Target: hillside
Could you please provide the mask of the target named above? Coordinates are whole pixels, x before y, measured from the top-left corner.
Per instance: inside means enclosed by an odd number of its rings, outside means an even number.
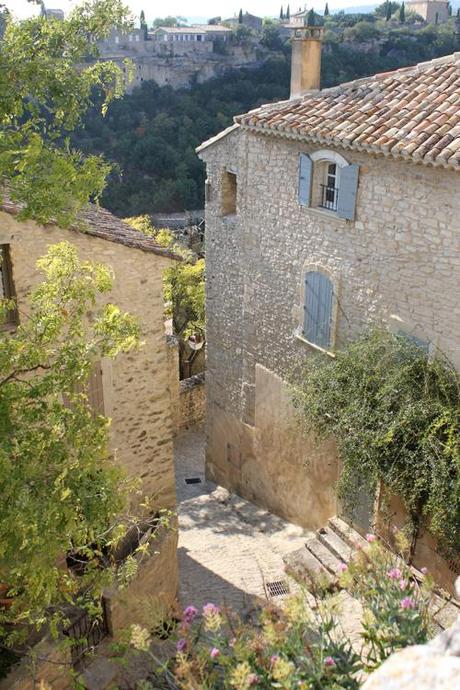
[[[234,115],[268,102],[287,98],[289,90],[290,50],[288,42],[283,45],[272,35],[274,51],[268,62],[257,70],[239,70],[190,88],[174,91],[169,87],[159,87],[153,82],[145,82],[133,92],[113,104],[105,119],[93,109],[73,142],[83,150],[100,153],[117,165],[102,199],[103,205],[119,216],[131,216],[145,213],[170,212],[203,207],[204,167],[194,152],[196,146],[230,124]],[[457,49],[454,33],[454,20],[439,26],[428,25],[423,27],[376,20],[375,15],[347,15],[340,13],[327,20],[323,52],[322,85],[326,87],[382,71],[386,71],[451,53]]]

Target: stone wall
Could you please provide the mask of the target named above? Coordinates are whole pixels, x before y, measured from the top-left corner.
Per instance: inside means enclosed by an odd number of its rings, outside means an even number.
[[[320,265],[333,278],[338,296],[336,347],[358,334],[369,324],[377,322],[431,341],[460,368],[458,282],[460,263],[460,196],[452,192],[458,185],[457,173],[348,151],[339,151],[349,162],[361,165],[355,222],[342,220],[334,214],[298,205],[298,153],[311,153],[317,148],[300,142],[235,129],[199,154],[207,163],[209,190],[206,212],[207,303],[207,476],[305,527],[317,526],[317,514],[311,501],[321,501],[324,519],[338,508],[331,499],[338,463],[334,447],[319,449],[303,443],[296,430],[278,422],[278,410],[263,401],[276,394],[277,380],[296,380],[299,365],[316,351],[299,336],[303,316],[302,283],[306,264]],[[224,171],[237,172],[237,214],[221,216],[222,182]],[[279,456],[277,462],[266,460],[272,452],[274,436]],[[320,488],[313,479],[324,466],[324,482]],[[283,491],[276,490],[285,473],[289,478]],[[257,375],[263,366],[264,376]]]
[[[205,376],[204,372],[180,381],[179,387],[179,418],[177,428],[178,432],[193,428],[203,423],[205,419],[206,398],[205,393]]]
[[[59,646],[47,639],[44,639],[34,647],[31,657],[26,657],[16,665],[13,669],[4,679],[0,680],[0,690],[35,690],[40,687],[41,681],[45,681],[52,690],[70,690],[74,687],[69,672],[71,666],[70,649]]]
[[[20,313],[27,310],[27,295],[42,279],[35,266],[36,260],[45,254],[49,246],[61,241],[68,241],[77,247],[81,259],[97,261],[112,267],[114,279],[113,289],[109,297],[104,296],[104,301],[111,301],[138,318],[141,326],[141,339],[144,344],[139,350],[120,355],[113,361],[102,361],[104,410],[111,419],[110,444],[117,461],[126,469],[128,475],[141,481],[141,496],[150,496],[153,512],[162,509],[175,509],[176,504],[172,438],[173,434],[173,423],[171,411],[171,395],[167,353],[164,331],[164,308],[162,271],[170,266],[170,259],[71,230],[62,230],[54,226],[42,227],[31,221],[18,223],[11,215],[0,212],[0,244],[9,244],[13,279]],[[135,598],[141,593],[161,605],[172,602],[176,595],[178,582],[176,553],[177,531],[174,530],[162,543],[158,555],[152,554],[139,573],[139,580],[132,583],[128,592],[137,594],[124,603],[123,614],[124,619],[137,615],[139,607]],[[132,509],[136,512],[136,505],[133,501]],[[17,686],[24,690],[28,690],[27,686]]]

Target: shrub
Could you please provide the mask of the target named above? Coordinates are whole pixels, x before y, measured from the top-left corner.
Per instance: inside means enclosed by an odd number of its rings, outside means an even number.
[[[348,567],[343,563],[341,580],[361,602],[363,608],[361,642],[351,641],[340,627],[334,598],[315,595],[315,605],[309,605],[304,591],[288,600],[281,609],[272,605],[260,609],[249,623],[211,603],[207,604],[199,612],[192,604],[184,610],[177,635],[177,654],[163,674],[168,676],[168,687],[190,690],[217,690],[227,688],[238,690],[279,688],[313,690],[342,689],[353,690],[359,688],[363,673],[374,669],[394,651],[407,645],[426,642],[429,630],[430,584],[428,578],[421,587],[412,577],[409,568],[398,558],[386,551],[372,535],[368,535],[369,544]],[[132,646],[148,653],[149,639],[134,625],[131,637]],[[159,688],[159,679],[156,675],[153,687]]]

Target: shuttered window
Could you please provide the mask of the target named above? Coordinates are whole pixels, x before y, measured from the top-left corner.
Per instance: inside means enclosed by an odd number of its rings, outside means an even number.
[[[300,154],[299,161],[299,173],[298,196],[299,205],[310,206],[311,202],[311,192],[313,168],[313,162],[309,156],[305,154]]]
[[[299,155],[298,182],[298,203],[303,206],[323,209],[335,213],[338,217],[349,220],[354,220],[355,215],[359,175],[359,166],[355,164],[347,165],[344,158],[335,156],[330,151],[330,157],[324,152],[324,157],[318,158],[314,152],[311,156],[302,153]],[[318,151],[318,156],[323,153]]]
[[[314,271],[308,271],[305,275],[305,293],[304,316],[304,324],[303,335],[309,342],[325,349],[330,348],[331,342],[331,334],[332,318],[334,295],[333,285],[330,279],[322,273]]]

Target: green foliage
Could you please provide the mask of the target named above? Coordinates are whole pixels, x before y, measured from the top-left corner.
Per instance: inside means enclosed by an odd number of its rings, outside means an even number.
[[[405,15],[405,4],[406,3],[402,2],[399,13],[399,19],[400,23],[404,23],[406,18]]]
[[[99,156],[91,154],[86,157],[71,149],[66,137],[74,130],[91,104],[93,89],[98,92],[101,112],[105,113],[110,102],[123,94],[123,71],[112,62],[97,62],[90,65],[84,63],[89,55],[96,55],[95,41],[108,35],[113,26],[125,26],[127,13],[120,0],[87,0],[81,4],[63,21],[39,17],[19,22],[8,16],[4,35],[0,45],[0,176],[8,185],[10,197],[23,205],[20,218],[34,218],[43,224],[53,219],[62,226],[67,226],[74,221],[79,208],[91,198],[98,198],[102,193],[109,167]]]
[[[265,21],[261,45],[274,53],[263,66],[255,70],[243,69],[227,72],[224,76],[210,80],[203,84],[194,83],[189,89],[173,90],[169,86],[159,87],[153,82],[145,82],[131,93],[113,103],[106,117],[101,116],[99,107],[93,107],[73,140],[77,146],[88,153],[99,153],[118,165],[123,175],[113,172],[101,198],[102,204],[117,215],[128,216],[202,208],[204,204],[204,165],[195,154],[195,147],[231,124],[234,116],[268,102],[286,99],[289,94],[290,70],[290,42],[283,42],[275,25]],[[360,77],[449,54],[456,50],[453,27],[448,23],[415,31],[408,26],[408,21],[402,26],[377,22],[374,14],[337,14],[325,18],[326,34],[322,63],[322,86],[328,87]],[[361,44],[372,38],[375,42],[372,50]],[[347,28],[356,27],[355,31],[346,33]]]
[[[20,628],[11,629],[7,623],[32,623],[38,627],[46,622],[55,628],[59,614],[51,615],[49,607],[79,599],[93,600],[111,573],[99,569],[101,544],[108,546],[122,535],[117,517],[125,507],[128,484],[112,459],[108,447],[108,419],[93,412],[88,405],[87,382],[95,362],[130,350],[139,343],[139,328],[133,318],[105,299],[112,286],[111,272],[104,265],[79,260],[75,247],[64,242],[51,247],[46,256],[38,261],[37,267],[44,275],[44,281],[31,293],[29,312],[21,315],[21,323],[14,334],[0,333],[0,527],[0,583],[7,583],[14,606],[0,610],[0,635],[13,641]],[[87,561],[86,574],[77,578],[61,564],[68,552],[79,553]]]
[[[239,10],[238,19],[238,23],[241,24],[243,23],[243,13],[242,9]]]
[[[167,688],[211,690],[248,690],[252,687],[267,690],[282,688],[286,690],[357,690],[361,686],[362,674],[375,669],[393,652],[406,646],[427,642],[430,625],[429,607],[431,600],[431,583],[428,577],[421,587],[412,577],[408,567],[378,544],[373,535],[369,535],[370,544],[358,554],[348,568],[344,563],[340,583],[349,588],[362,605],[361,650],[356,635],[353,643],[340,624],[340,611],[337,599],[313,588],[314,604],[310,606],[303,590],[280,607],[267,606],[253,613],[251,623],[244,623],[230,611],[224,610],[213,604],[206,604],[200,612],[190,604],[184,611],[178,633],[176,658],[155,677],[155,688],[162,687],[161,676],[167,681]],[[149,633],[138,626],[131,626],[131,644],[135,649],[149,656]]]
[[[384,331],[372,330],[338,352],[333,360],[328,357],[313,357],[308,360],[300,384],[293,393],[295,403],[306,430],[313,431],[318,437],[335,436],[344,468],[338,485],[339,495],[351,512],[360,489],[374,489],[379,481],[402,498],[413,524],[415,537],[420,524],[427,525],[446,554],[457,554],[460,548],[460,384],[458,374],[440,357],[428,358],[422,350],[401,336],[396,336]]]
[[[166,27],[177,27],[184,26],[188,23],[186,21],[183,17],[177,16],[167,16],[163,18],[159,17],[154,19],[153,24],[153,28]]]

